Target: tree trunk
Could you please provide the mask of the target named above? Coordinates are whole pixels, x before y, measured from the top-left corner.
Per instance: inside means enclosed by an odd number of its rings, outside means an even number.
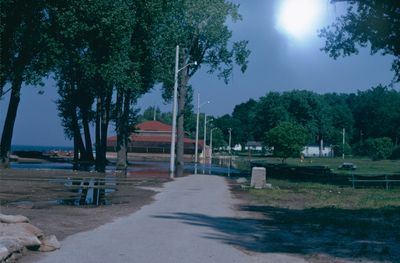
[[[73,111],[72,116],[73,127],[74,147],[74,152],[77,152],[77,155],[75,161],[75,162],[79,163],[78,162],[82,161],[82,157],[86,155],[86,150],[81,136],[81,132],[79,127],[78,118],[76,112],[76,107]]]
[[[117,114],[116,119],[117,141],[117,161],[116,168],[120,170],[126,169],[128,165],[127,156],[128,139],[130,134],[129,120],[130,102],[130,92],[128,91],[125,92],[120,89],[117,93],[117,101],[116,106]]]
[[[18,107],[20,100],[20,94],[22,83],[22,77],[18,76],[12,83],[12,87],[9,104],[5,121],[2,134],[0,148],[0,167],[7,168],[9,167],[11,146],[14,126],[16,118]]]
[[[99,169],[100,171],[101,161],[99,158],[99,156],[103,155],[101,153],[101,116],[102,100],[100,96],[96,98],[96,115],[95,134],[95,139],[96,157],[95,164],[97,172]]]
[[[99,172],[104,172],[107,163],[106,156],[107,137],[109,120],[110,111],[112,95],[112,90],[107,92],[106,96],[102,96],[101,98],[98,98],[97,108],[97,112],[96,123],[96,170]]]
[[[93,151],[92,142],[90,132],[89,123],[88,110],[86,109],[81,109],[82,117],[82,124],[84,133],[85,143],[86,152],[84,158],[85,161],[92,163],[94,162]]]
[[[178,86],[178,97],[177,130],[177,135],[176,158],[176,176],[179,177],[183,176],[184,172],[184,135],[185,137],[184,124],[185,102],[187,90],[188,75],[187,74],[187,68],[182,71],[180,82]],[[184,52],[183,57],[183,63],[182,67],[185,68],[186,66],[186,56]]]

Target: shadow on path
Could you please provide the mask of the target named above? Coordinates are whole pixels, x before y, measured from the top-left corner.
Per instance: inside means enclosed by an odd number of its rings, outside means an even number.
[[[220,240],[230,245],[234,245],[249,251],[277,253],[290,253],[307,255],[324,254],[344,259],[352,259],[385,260],[391,262],[400,262],[400,209],[391,207],[374,210],[365,209],[361,210],[348,210],[333,208],[307,209],[299,210],[294,209],[278,208],[267,206],[242,206],[238,209],[242,211],[257,213],[263,215],[263,219],[224,217],[216,217],[195,213],[177,213],[169,215],[155,216],[156,218],[171,219],[179,220],[187,224],[208,228],[213,230],[203,236],[206,238]]]

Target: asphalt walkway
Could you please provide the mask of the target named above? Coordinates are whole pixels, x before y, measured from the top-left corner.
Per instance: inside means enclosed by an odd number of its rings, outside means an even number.
[[[282,263],[286,262],[295,263],[305,262],[303,259],[283,254],[261,254],[244,252],[235,245],[241,238],[241,228],[244,232],[247,227],[243,228],[238,225],[232,225],[235,214],[233,208],[234,201],[231,196],[225,179],[221,177],[205,175],[193,175],[177,179],[166,184],[164,189],[156,197],[156,201],[133,214],[127,216],[88,232],[83,232],[69,237],[62,242],[62,249],[49,253],[38,262],[45,263],[79,263],[119,262],[158,263],[220,263],[227,262],[231,263],[264,262]]]

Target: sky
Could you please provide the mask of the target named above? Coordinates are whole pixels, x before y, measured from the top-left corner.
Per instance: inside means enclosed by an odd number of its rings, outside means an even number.
[[[239,11],[244,19],[236,23],[227,22],[233,33],[232,40],[248,40],[251,53],[247,70],[243,75],[237,67],[228,85],[214,75],[207,74],[207,67],[203,66],[192,78],[190,82],[194,90],[194,100],[199,92],[201,104],[206,101],[211,101],[202,107],[201,111],[217,117],[226,114],[231,114],[235,106],[250,99],[257,99],[271,91],[283,92],[297,89],[314,91],[318,93],[336,92],[341,93],[352,93],[358,90],[365,90],[380,84],[389,85],[394,75],[390,69],[392,57],[378,54],[371,56],[368,49],[360,49],[360,54],[334,60],[320,50],[324,45],[324,40],[317,37],[317,30],[332,23],[336,17],[343,13],[346,7],[346,3],[330,4],[328,0],[232,0],[240,5]],[[42,145],[65,146],[73,145],[70,141],[65,138],[55,103],[57,99],[57,91],[54,80],[50,78],[45,81],[46,85],[42,88],[32,87],[23,87],[21,101],[14,130],[13,145]],[[171,111],[173,105],[162,102],[160,86],[156,86],[151,92],[143,96],[138,102],[138,108],[144,109],[150,106],[157,106],[163,111]],[[2,131],[8,103],[7,96],[0,101],[0,127]],[[399,90],[399,84],[394,87]]]

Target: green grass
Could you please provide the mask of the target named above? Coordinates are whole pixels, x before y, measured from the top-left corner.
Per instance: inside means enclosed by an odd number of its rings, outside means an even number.
[[[394,173],[400,174],[400,160],[388,160],[372,161],[371,159],[361,158],[347,158],[344,160],[340,158],[306,158],[303,163],[297,158],[289,158],[285,161],[288,165],[292,165],[304,167],[311,166],[326,166],[331,169],[334,173],[338,173],[342,174],[351,173],[366,175],[396,174]],[[355,171],[347,171],[339,170],[338,166],[344,162],[350,162],[358,166]],[[255,158],[251,161],[257,161],[271,163],[281,163],[281,159],[277,158]]]
[[[285,180],[280,180],[272,179],[268,181],[273,185],[273,189],[263,190],[250,189],[250,194],[255,198],[256,202],[264,205],[268,205],[280,207],[300,209],[309,208],[313,208],[332,207],[344,209],[377,209],[385,207],[400,207],[400,189],[396,188],[391,190],[378,189],[374,188],[368,189],[354,189],[350,187],[341,187],[327,184],[323,184],[303,182],[292,182]]]
[[[272,189],[251,190],[241,193],[247,195],[249,205],[242,209],[245,211],[256,212],[264,215],[265,220],[262,226],[263,235],[261,239],[264,245],[261,249],[274,252],[286,252],[306,255],[311,258],[315,255],[326,255],[326,262],[337,262],[334,258],[355,259],[361,261],[365,259],[389,262],[400,262],[400,189],[385,190],[381,189],[355,189],[324,184],[271,179]]]

